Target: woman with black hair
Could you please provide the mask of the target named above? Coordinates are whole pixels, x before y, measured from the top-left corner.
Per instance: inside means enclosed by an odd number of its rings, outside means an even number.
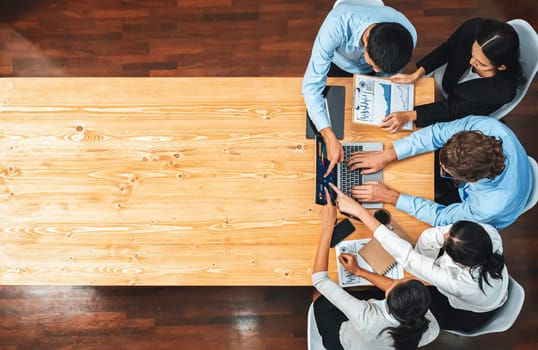
[[[318,329],[322,337],[325,348],[329,350],[354,349],[384,349],[413,350],[434,340],[439,332],[439,326],[428,308],[431,302],[431,298],[427,288],[420,281],[407,279],[395,280],[361,269],[353,255],[345,254],[339,255],[339,260],[349,272],[356,274],[370,281],[381,290],[356,292],[350,294],[329,278],[327,272],[330,243],[336,218],[336,209],[330,202],[320,211],[322,231],[314,264],[312,278],[313,284],[321,295],[314,300],[314,313]]]
[[[413,74],[397,74],[391,77],[391,81],[399,83],[414,83],[423,76],[446,64],[446,68],[442,82],[443,91],[447,94],[446,99],[439,102],[416,106],[413,111],[392,113],[385,118],[381,126],[386,131],[397,132],[409,121],[415,121],[416,127],[422,127],[430,125],[436,122],[444,122],[462,118],[468,115],[488,115],[496,110],[506,103],[514,99],[518,85],[524,82],[521,65],[519,59],[519,38],[516,31],[507,23],[491,19],[474,18],[465,22],[450,36],[448,40],[416,63],[417,69]]]
[[[470,331],[484,324],[492,315],[495,310],[503,305],[507,299],[509,278],[502,253],[502,241],[498,232],[493,226],[466,221],[458,221],[452,225],[432,228],[422,233],[415,247],[416,257],[410,255],[406,258],[405,267],[409,272],[432,284],[430,290],[432,297],[432,304],[431,309],[443,329]],[[401,250],[400,243],[392,237],[384,240],[380,234],[383,246],[392,253]]]
[[[430,309],[436,318],[441,329],[470,331],[484,324],[492,315],[495,310],[503,305],[507,299],[509,278],[502,253],[502,240],[497,230],[493,226],[466,221],[458,221],[452,225],[431,228],[424,231],[419,238],[414,249],[408,241],[402,239],[384,225],[379,225],[374,217],[360,204],[333,187],[338,195],[337,204],[340,211],[358,218],[373,232],[375,237],[406,271],[431,285],[429,288],[432,299]]]

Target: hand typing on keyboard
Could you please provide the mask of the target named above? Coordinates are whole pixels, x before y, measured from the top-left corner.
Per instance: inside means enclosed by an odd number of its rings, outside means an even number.
[[[353,153],[349,159],[347,164],[350,170],[362,169],[361,172],[363,174],[371,174],[383,169],[387,165],[391,162],[397,159],[396,153],[393,148],[389,148],[381,151],[357,152]]]
[[[378,182],[368,181],[361,185],[353,187],[351,191],[352,198],[355,198],[361,202],[380,202],[395,205],[398,199],[400,194],[396,191],[389,188],[385,185]]]

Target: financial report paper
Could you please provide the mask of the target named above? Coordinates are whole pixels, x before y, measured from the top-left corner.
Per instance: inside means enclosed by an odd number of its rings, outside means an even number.
[[[383,119],[392,112],[403,111],[409,111],[413,109],[414,93],[414,84],[403,84],[393,83],[386,79],[371,76],[355,75],[354,104],[354,122],[367,124],[380,125]],[[413,122],[407,122],[402,129],[406,130],[412,130]]]

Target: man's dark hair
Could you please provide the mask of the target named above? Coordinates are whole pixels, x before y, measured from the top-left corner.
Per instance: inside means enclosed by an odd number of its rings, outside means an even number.
[[[370,31],[367,43],[367,50],[368,54],[373,61],[384,73],[391,74],[399,73],[410,60],[413,50],[413,42],[411,34],[399,23],[385,22],[375,24]]]
[[[484,178],[493,179],[502,173],[505,167],[505,157],[502,146],[502,141],[493,136],[484,135],[481,131],[462,131],[453,135],[440,150],[439,155],[439,160],[447,172],[458,180],[469,182],[475,182]]]

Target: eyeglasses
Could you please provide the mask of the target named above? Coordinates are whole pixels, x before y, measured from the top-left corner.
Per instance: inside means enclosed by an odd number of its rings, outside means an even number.
[[[442,164],[439,164],[440,170],[440,177],[445,179],[454,180],[456,181],[457,179],[448,173],[444,168]]]

